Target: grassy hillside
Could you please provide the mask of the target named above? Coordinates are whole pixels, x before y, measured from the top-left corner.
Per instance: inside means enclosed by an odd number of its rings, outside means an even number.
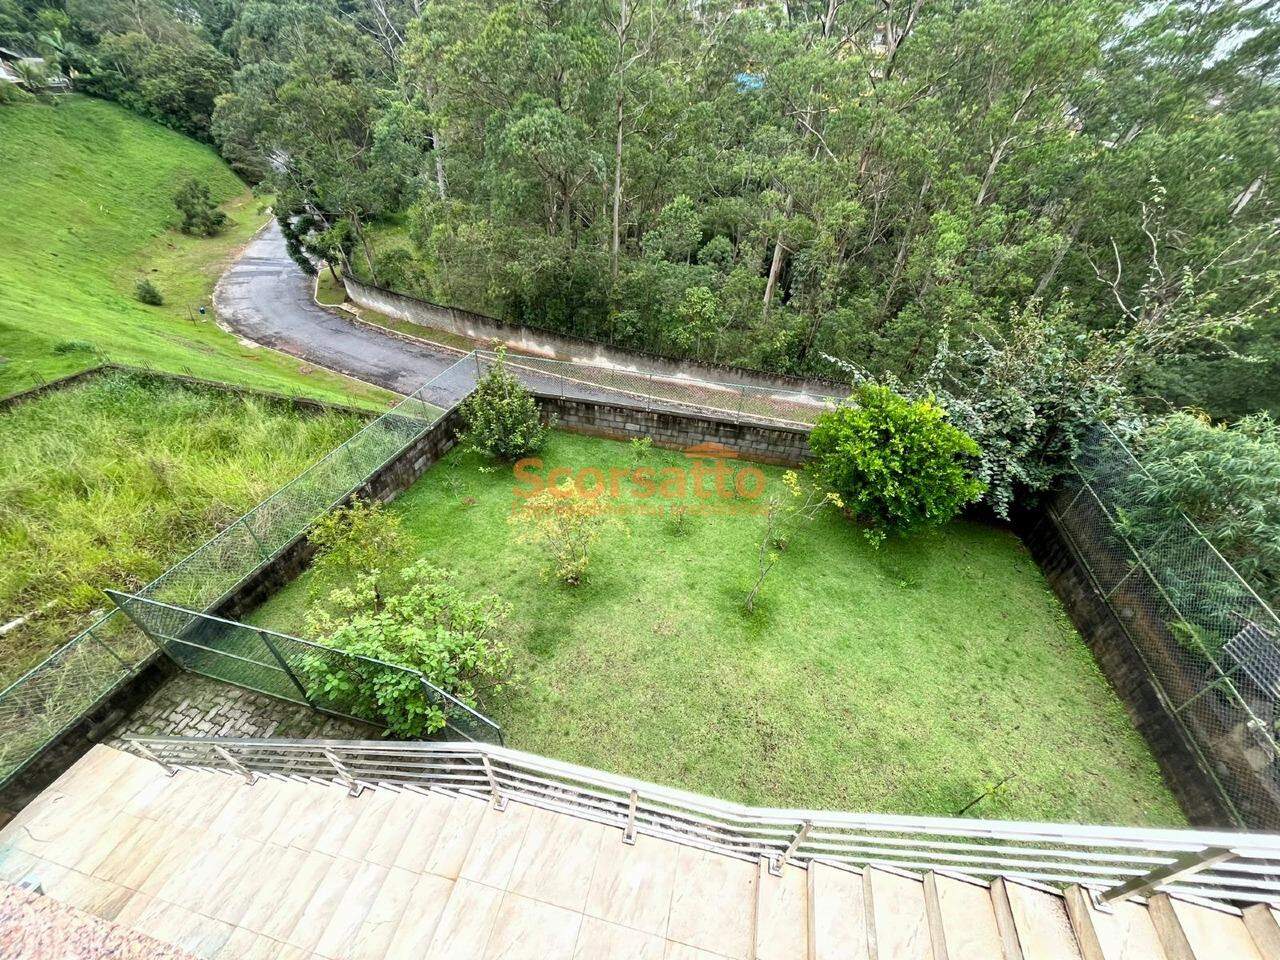
[[[267,218],[259,203],[212,150],[106,102],[72,96],[51,104],[0,107],[0,208],[7,212],[0,250],[0,395],[110,359],[199,375],[257,387],[305,393],[322,399],[381,400],[386,394],[265,349],[247,347],[215,325],[210,299],[213,285],[227,262]],[[179,218],[170,198],[187,175],[203,180],[233,221],[221,236],[209,239],[187,237],[175,230]],[[135,283],[147,276],[166,297],[163,307],[144,306],[134,298]],[[209,309],[204,319],[190,320],[202,303]]]

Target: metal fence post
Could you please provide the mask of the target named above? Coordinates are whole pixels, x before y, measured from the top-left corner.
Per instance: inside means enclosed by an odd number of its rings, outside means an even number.
[[[770,858],[769,865],[769,872],[775,876],[780,876],[784,868],[807,837],[812,827],[812,821],[806,820],[800,824],[789,845],[783,853]]]
[[[1170,863],[1157,868],[1144,875],[1133,878],[1121,885],[1098,894],[1098,899],[1105,904],[1113,904],[1135,896],[1145,895],[1155,891],[1158,886],[1190,875],[1232,858],[1234,854],[1229,848],[1209,847],[1203,850],[1189,852]]]
[[[491,802],[493,809],[499,812],[504,811],[507,805],[507,799],[500,791],[490,758],[487,753],[481,753],[483,765],[488,780],[491,793]]]
[[[262,560],[267,560],[270,556],[264,545],[247,521],[246,517],[242,515],[239,522],[249,534],[251,538],[257,547]]]
[[[282,669],[298,689],[305,701],[314,708],[314,703],[303,684],[265,631],[259,630],[258,635],[264,644],[279,664]]]
[[[331,749],[325,748],[323,754],[338,774],[338,778],[348,789],[348,796],[353,797],[358,797],[364,789],[364,785],[354,779],[346,767],[338,757]]]
[[[133,668],[111,647],[95,634],[92,625],[83,632],[101,647],[128,672]]]
[[[624,830],[623,839],[624,844],[633,845],[636,843],[636,817],[638,801],[638,794],[636,790],[632,789],[629,795],[629,801],[627,822]]]
[[[177,772],[177,768],[164,761],[148,747],[144,744],[138,741],[131,741],[133,747],[141,755],[145,758],[159,765],[167,776],[171,777],[175,776]]]
[[[253,785],[256,780],[256,774],[250,770],[241,763],[223,746],[219,744],[214,744],[213,749],[231,768],[244,777],[246,784]]]

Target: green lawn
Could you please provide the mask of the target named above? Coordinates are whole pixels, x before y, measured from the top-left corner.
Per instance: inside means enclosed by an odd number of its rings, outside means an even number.
[[[85,626],[92,611],[109,605],[102,588],[137,586],[149,580],[359,429],[362,418],[348,414],[293,411],[286,403],[245,398],[220,391],[176,386],[153,378],[114,374],[61,389],[0,412],[0,593],[0,624],[34,613],[27,624],[0,637],[0,686]]]
[[[703,516],[681,535],[666,517],[634,516],[597,553],[588,583],[574,590],[544,580],[530,548],[515,543],[506,519],[514,500],[512,471],[492,468],[473,454],[455,450],[394,504],[418,553],[454,570],[471,590],[497,593],[515,605],[511,633],[523,679],[518,692],[488,707],[517,748],[741,801],[882,812],[954,814],[996,782],[1011,778],[1002,790],[970,809],[973,816],[1158,824],[1184,823],[1149,753],[1026,551],[1010,532],[974,522],[957,522],[938,533],[871,549],[855,527],[833,513],[802,531],[788,547],[754,617],[743,610],[760,520],[750,516]],[[687,465],[684,455],[658,450],[637,454],[627,445],[556,432],[543,454],[548,465],[616,467]],[[259,622],[301,633],[306,594],[305,575],[258,612]]]
[[[0,396],[110,359],[328,399],[382,405],[390,395],[266,349],[247,346],[215,325],[210,299],[214,283],[232,256],[266,220],[268,213],[211,149],[108,103],[73,95],[48,104],[0,106],[0,207],[9,212],[0,253]],[[232,221],[218,238],[191,238],[179,233],[171,194],[187,175],[205,181]],[[135,283],[148,277],[166,298],[163,307],[144,306],[134,298]]]

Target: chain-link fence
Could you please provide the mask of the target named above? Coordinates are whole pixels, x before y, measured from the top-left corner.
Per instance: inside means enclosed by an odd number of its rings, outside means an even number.
[[[159,648],[184,669],[265,694],[306,705],[320,711],[381,726],[386,725],[378,694],[393,690],[398,708],[422,717],[438,710],[446,731],[458,738],[498,744],[503,742],[499,726],[430,682],[422,673],[414,669],[347,652],[277,632],[209,615],[201,612],[114,591],[107,591],[120,608]]]
[[[820,414],[835,407],[843,397],[807,393],[781,388],[770,388],[725,382],[714,382],[682,378],[669,374],[651,373],[508,353],[504,361],[507,368],[531,389],[566,397],[630,402],[657,409],[684,409],[694,413],[709,414],[736,421],[762,422],[804,427],[812,426]],[[498,356],[490,350],[476,350],[478,372],[487,370]]]
[[[1225,804],[1242,827],[1280,830],[1280,747],[1280,622],[1271,608],[1186,516],[1161,506],[1152,477],[1111,429],[1099,428],[1077,459],[1074,472],[1048,509],[1144,663],[1170,715],[1180,725]]]
[[[140,591],[140,595],[201,611],[210,609],[309,527],[312,522],[355,489],[423,433],[442,415],[453,388],[436,388],[440,382],[451,383],[457,373],[474,370],[475,360],[468,357],[446,370],[367,425],[334,450]],[[0,693],[0,784],[5,783],[45,747],[107,698],[142,668],[155,650],[155,645],[118,609],[90,626]]]

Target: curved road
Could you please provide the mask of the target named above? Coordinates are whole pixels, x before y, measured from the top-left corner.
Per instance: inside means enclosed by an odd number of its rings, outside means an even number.
[[[248,340],[283,351],[306,361],[407,395],[458,362],[458,354],[386,335],[319,306],[312,299],[313,282],[288,255],[279,225],[274,220],[247,245],[237,261],[220,278],[213,297],[220,321]],[[463,396],[474,382],[474,371],[456,371],[432,386],[433,400],[447,405]]]
[[[313,281],[289,258],[279,225],[273,220],[249,243],[235,263],[221,277],[213,294],[219,321],[246,340],[284,352],[311,363],[407,395],[430,382],[423,398],[446,408],[462,398],[475,385],[475,364],[459,362],[459,353],[426,342],[406,339],[351,319],[338,310],[323,309],[313,300]],[[737,411],[732,417],[777,422],[798,395],[780,390],[778,411],[744,412],[736,387],[683,378],[667,380],[692,391],[685,400],[636,393],[516,367],[512,371],[530,388],[573,398],[638,403],[675,412]],[[709,405],[704,400],[711,395],[719,402]]]

